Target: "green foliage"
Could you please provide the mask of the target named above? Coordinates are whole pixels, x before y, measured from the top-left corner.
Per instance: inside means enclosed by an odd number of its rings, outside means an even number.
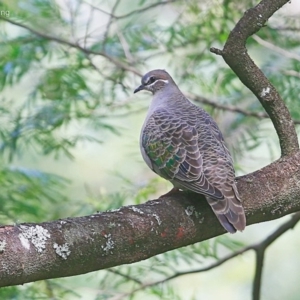
[[[40,281],[33,284],[28,284],[22,287],[9,287],[1,288],[0,293],[1,299],[27,300],[38,299],[66,299],[66,297],[75,297],[73,299],[80,298],[78,294],[62,285],[56,280],[43,280],[45,281]]]
[[[55,175],[41,172],[37,170],[32,170],[24,168],[9,167],[0,170],[0,183],[1,189],[0,204],[1,208],[0,217],[0,223],[4,224],[10,221],[18,222],[32,221],[30,222],[46,221],[58,217],[56,209],[50,209],[53,207],[57,207],[60,202],[66,201],[66,197],[60,193],[60,189],[64,188],[67,182],[66,180]]]
[[[45,57],[47,53],[47,47],[48,41],[43,40],[36,38],[25,36],[20,36],[12,39],[8,41],[7,39],[1,42],[1,47],[3,50],[0,55],[1,69],[0,76],[0,89],[3,90],[7,86],[12,86],[20,81],[22,77],[28,73],[33,66],[35,64]]]
[[[146,261],[133,264],[129,266],[121,266],[108,270],[99,282],[100,288],[106,291],[111,291],[111,293],[104,296],[108,298],[96,298],[99,299],[106,299],[113,296],[115,293],[127,295],[128,299],[140,299],[143,295],[142,291],[152,295],[156,299],[180,299],[171,285],[162,282],[165,278],[169,278],[179,273],[191,272],[193,270],[201,269],[207,260],[213,261],[217,261],[219,258],[220,247],[224,247],[231,251],[239,250],[243,244],[224,237],[218,237],[218,238],[207,241],[161,254]]]

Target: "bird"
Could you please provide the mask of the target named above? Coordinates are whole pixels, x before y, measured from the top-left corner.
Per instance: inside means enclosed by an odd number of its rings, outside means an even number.
[[[140,148],[143,159],[151,170],[172,183],[174,187],[170,192],[160,197],[171,194],[180,190],[193,192],[204,195],[207,201],[223,228],[231,234],[237,231],[243,231],[246,225],[246,218],[235,180],[235,172],[231,155],[226,145],[222,134],[217,124],[209,114],[202,108],[193,104],[181,91],[167,71],[160,69],[156,69],[145,74],[141,80],[141,85],[135,89],[134,94],[143,90],[151,92],[153,96],[140,134]]]

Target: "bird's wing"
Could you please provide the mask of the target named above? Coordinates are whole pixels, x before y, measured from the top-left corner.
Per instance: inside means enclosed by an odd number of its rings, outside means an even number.
[[[223,227],[229,232],[233,233],[237,230],[241,231],[245,228],[246,222],[244,210],[239,196],[235,181],[235,174],[232,159],[229,151],[225,144],[222,134],[214,120],[206,113],[201,117],[205,117],[205,122],[208,126],[204,132],[200,137],[204,145],[213,144],[213,148],[209,151],[201,150],[199,151],[205,152],[205,170],[204,172],[210,183],[221,191],[224,196],[224,199],[217,199],[214,197],[207,196],[206,198]],[[213,139],[213,143],[209,142],[206,138]]]
[[[199,137],[196,128],[164,109],[161,109],[154,112],[149,118],[143,130],[141,143],[149,162],[150,159],[152,165],[152,169],[161,176],[167,179],[177,183],[182,187],[192,191],[210,196],[216,199],[222,199],[223,195],[220,190],[211,184],[204,173],[203,166],[203,158],[200,152],[198,142]]]

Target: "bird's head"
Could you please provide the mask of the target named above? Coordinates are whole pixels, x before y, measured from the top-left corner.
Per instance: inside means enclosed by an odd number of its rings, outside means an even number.
[[[134,94],[142,90],[146,90],[152,92],[152,94],[154,94],[158,91],[163,89],[171,84],[175,84],[172,78],[165,70],[161,70],[157,69],[158,70],[153,70],[147,73],[142,77],[141,81],[141,85],[134,90]]]

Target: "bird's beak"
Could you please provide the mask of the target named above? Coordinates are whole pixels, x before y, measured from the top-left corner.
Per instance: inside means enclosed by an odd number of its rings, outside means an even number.
[[[140,91],[145,89],[145,87],[143,84],[141,85],[134,90],[134,93],[136,93]]]

